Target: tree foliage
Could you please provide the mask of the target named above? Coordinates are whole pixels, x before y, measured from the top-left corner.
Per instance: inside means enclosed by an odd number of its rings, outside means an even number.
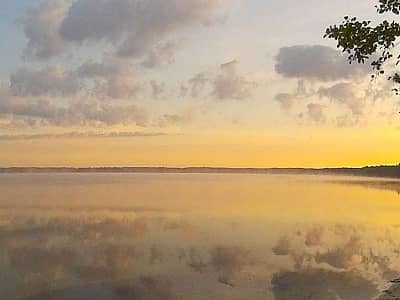
[[[400,24],[395,21],[384,20],[377,25],[373,25],[371,21],[364,20],[360,20],[356,17],[345,16],[343,22],[339,25],[333,25],[326,29],[324,37],[337,40],[337,47],[348,54],[349,62],[364,63],[371,58],[371,65],[375,73],[372,77],[385,73],[384,68],[385,63],[394,58],[396,65],[400,64],[400,55],[395,54],[395,50],[397,45],[396,41],[400,35]],[[395,16],[400,14],[400,0],[379,0],[379,4],[375,6],[378,14],[391,14]],[[388,76],[387,78],[396,84],[400,84],[400,73],[395,71]],[[400,88],[395,87],[394,90],[398,95],[400,92]]]

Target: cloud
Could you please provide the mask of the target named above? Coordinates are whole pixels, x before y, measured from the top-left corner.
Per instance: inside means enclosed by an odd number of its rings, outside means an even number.
[[[150,52],[147,56],[142,63],[142,67],[143,66],[147,68],[153,68],[161,66],[165,63],[172,63],[173,61],[174,56],[178,49],[180,49],[182,45],[182,43],[180,43],[172,41],[168,41],[157,46],[153,49]]]
[[[387,83],[364,81],[348,81],[332,83],[313,83],[302,80],[298,80],[297,87],[288,93],[280,93],[275,96],[274,100],[280,105],[283,112],[288,113],[297,111],[301,117],[306,116],[311,121],[317,123],[329,123],[340,128],[364,125],[367,123],[367,115],[386,122],[390,122],[394,112],[397,113],[392,104],[389,104],[391,94],[384,90],[387,86]],[[329,121],[324,115],[329,112]],[[305,106],[306,112],[299,110]]]
[[[95,283],[83,285],[62,289],[57,289],[50,292],[42,293],[24,298],[24,300],[40,300],[44,299],[51,300],[63,299],[76,300],[82,299],[82,294],[89,299],[104,300],[125,300],[136,299],[157,300],[159,299],[172,300],[178,297],[174,291],[171,282],[167,278],[160,276],[141,276],[130,281],[125,281]]]
[[[101,63],[94,62],[92,61],[88,61],[81,65],[75,72],[79,77],[86,78],[106,78],[115,76],[119,76],[131,74],[131,69],[129,64],[122,64],[117,60],[108,60]]]
[[[189,93],[192,98],[197,98],[203,96],[211,96],[216,99],[223,100],[240,99],[244,99],[251,96],[251,89],[256,84],[249,79],[239,71],[239,61],[234,60],[227,63],[221,64],[216,74],[212,74],[204,72],[197,73],[184,84],[181,85],[181,96],[184,97]]]
[[[142,276],[137,281],[132,284],[128,285],[122,285],[114,287],[114,291],[118,298],[115,298],[120,300],[127,299],[141,299],[156,300],[161,299],[170,300],[177,299],[178,295],[174,292],[172,284],[169,279],[161,276]]]
[[[282,272],[274,274],[271,282],[274,296],[276,300],[299,300],[303,299],[324,300],[329,300],[344,299],[349,300],[370,299],[374,299],[378,292],[376,286],[371,282],[355,272],[336,272],[319,269],[311,269],[294,272]]]
[[[45,1],[41,1],[38,6],[27,11],[20,21],[22,23],[25,35],[28,41],[27,45],[24,51],[25,56],[29,58],[42,59],[48,59],[62,53],[65,47],[65,43],[59,33],[59,29],[63,19],[68,9],[68,3],[64,0],[47,0]]]
[[[210,78],[204,73],[197,73],[189,80],[189,84],[191,93],[191,97],[195,98],[199,97],[202,92],[208,83],[210,83]]]
[[[11,95],[9,90],[0,90],[0,114],[3,115],[10,116],[18,118],[36,118],[48,120],[53,120],[63,116],[65,113],[64,109],[55,105],[54,103],[48,100],[34,100],[27,98],[18,97]]]
[[[352,127],[356,126],[360,124],[360,120],[359,119],[354,117],[354,115],[350,114],[345,114],[336,117],[336,123],[337,127],[342,128],[348,127]]]
[[[276,95],[275,94],[274,100],[279,103],[280,106],[282,110],[286,112],[291,110],[295,104],[296,102],[296,100],[298,100],[296,95],[288,93],[280,93]]]
[[[81,101],[70,106],[66,111],[64,118],[55,121],[60,121],[60,124],[77,124],[84,125],[92,123],[98,123],[108,125],[125,124],[134,123],[140,126],[145,126],[147,122],[147,114],[142,108],[136,105],[117,105],[104,103],[100,102],[90,101],[85,102]]]
[[[194,271],[199,273],[203,273],[207,268],[208,266],[204,261],[204,260],[199,252],[195,248],[191,248],[189,252],[189,257],[188,266]]]
[[[0,230],[0,238],[3,243],[9,238],[16,240],[23,240],[34,241],[31,246],[34,247],[37,240],[61,237],[72,240],[97,240],[100,238],[104,241],[108,239],[121,238],[123,239],[128,238],[132,239],[143,236],[147,231],[147,224],[144,219],[140,218],[130,221],[123,222],[114,219],[102,218],[97,220],[89,219],[83,222],[75,219],[62,218],[60,219],[51,219],[45,220],[31,219],[36,223],[32,224],[17,224],[6,229]],[[87,206],[88,207],[70,207],[58,208],[60,210],[75,212],[80,211],[94,211],[96,208]],[[119,207],[104,207],[104,211],[120,211]],[[40,209],[44,207],[34,206],[26,208],[30,210]],[[125,208],[134,212],[140,212],[140,209],[132,208]],[[57,208],[48,206],[45,210],[57,210]],[[100,211],[102,210],[101,208],[97,208]]]
[[[54,274],[62,269],[69,269],[70,265],[74,263],[78,255],[77,253],[69,249],[49,249],[30,247],[22,247],[16,248],[8,249],[8,255],[11,265],[19,272],[23,274],[29,273],[32,274],[46,274],[50,275]]]
[[[167,133],[155,132],[112,132],[108,133],[96,132],[66,132],[68,133],[52,134],[45,134],[47,133],[42,134],[12,135],[0,135],[0,140],[7,141],[7,140],[11,141],[16,140],[27,140],[50,139],[69,139],[92,138],[124,138],[147,137],[151,137],[164,136],[168,135]]]
[[[315,226],[309,230],[305,233],[305,245],[308,247],[318,246],[321,245],[322,240],[324,233],[324,228],[320,226]]]
[[[288,93],[279,93],[275,95],[274,99],[280,106],[282,111],[287,112],[292,111],[295,106],[299,104],[302,104],[303,100],[307,99],[315,95],[315,91],[313,86],[308,85],[306,81],[300,78],[297,82],[297,86],[292,92]]]
[[[117,99],[134,97],[140,91],[140,87],[131,77],[125,76],[116,76],[112,77],[102,84],[97,86],[96,95],[105,95],[111,98],[115,98]]]
[[[367,104],[367,96],[365,93],[365,89],[360,86],[350,83],[345,82],[336,84],[330,87],[321,87],[318,91],[319,96],[328,98],[332,101],[343,105],[351,111],[353,115],[362,115],[365,108]]]
[[[89,61],[81,65],[74,73],[81,78],[91,79],[95,79],[95,87],[92,92],[96,97],[125,98],[135,97],[141,89],[141,85],[136,82],[136,77],[130,64],[126,62],[115,59],[105,59],[103,62],[99,63]]]
[[[368,74],[370,66],[357,64],[353,65],[348,64],[347,58],[338,51],[329,47],[318,45],[297,45],[293,46],[280,48],[276,60],[275,70],[279,74],[287,78],[292,78],[305,79],[319,81],[332,81],[344,79],[350,79],[359,77]]]
[[[222,283],[230,286],[234,286],[234,280],[237,273],[242,271],[245,267],[251,264],[251,260],[249,254],[249,252],[239,247],[216,247],[210,252],[211,258],[209,264],[214,267],[214,269],[220,272],[220,277],[219,275],[218,281]]]
[[[165,85],[154,80],[151,80],[150,83],[151,92],[152,96],[154,99],[158,99],[163,93],[165,89]]]
[[[290,238],[284,237],[280,239],[279,239],[278,243],[272,248],[272,252],[276,255],[281,256],[285,256],[291,254],[292,254],[293,250],[292,246],[289,239]]]
[[[212,94],[218,99],[222,100],[233,99],[244,99],[251,96],[251,89],[255,84],[249,80],[243,75],[239,73],[238,68],[238,61],[235,60],[224,64],[220,65],[220,74],[216,76],[213,82],[213,90]]]
[[[151,67],[157,65],[156,61],[167,52],[167,60],[176,49],[176,46],[170,47],[174,43],[169,40],[170,35],[190,26],[211,24],[215,18],[220,2],[219,0],[153,0],[149,1],[131,0],[78,0],[73,3],[61,24],[60,33],[64,40],[78,44],[85,42],[97,42],[104,41],[109,42],[116,46],[118,56],[139,58],[148,56],[144,62],[145,66]]]
[[[193,119],[193,111],[192,109],[188,109],[184,111],[185,112],[174,114],[164,114],[160,116],[156,125],[160,127],[173,126],[177,126],[191,122]]]
[[[167,220],[163,220],[162,225],[163,230],[166,231],[175,231],[175,232],[180,234],[184,237],[188,239],[192,239],[195,235],[197,232],[191,223],[188,222],[183,220],[179,220],[169,219],[171,220],[165,219]]]
[[[94,96],[97,98],[109,98],[118,99],[135,97],[141,89],[141,84],[137,82],[136,77],[131,64],[121,60],[109,58],[99,63],[90,61],[85,62],[75,70],[71,71],[64,70],[62,66],[54,65],[38,70],[34,70],[22,68],[10,75],[10,89],[13,95],[23,97],[37,97],[41,96],[64,97],[68,97],[75,96],[80,93],[85,93],[90,96]]]
[[[38,123],[39,123],[36,119],[27,117],[28,118],[19,118],[17,119],[12,116],[6,116],[2,115],[1,117],[0,115],[0,129],[7,130],[15,130],[26,129],[26,127],[35,127],[39,125]]]
[[[23,68],[18,70],[10,76],[10,89],[12,94],[16,96],[26,97],[33,96],[63,96],[63,97],[75,95],[80,89],[80,84],[78,80],[66,72],[60,65],[55,65],[39,70],[31,70]]]
[[[110,104],[95,100],[85,100],[75,101],[69,104],[63,104],[53,100],[38,100],[30,98],[17,97],[10,94],[10,91],[0,91],[0,115],[7,116],[22,120],[26,120],[35,119],[39,121],[40,125],[53,125],[60,126],[83,125],[106,125],[129,124],[135,123],[140,126],[145,126],[148,121],[148,117],[146,111],[137,105],[133,104],[124,105],[122,104]],[[25,123],[29,125],[30,121]]]
[[[315,258],[317,263],[326,263],[336,268],[341,269],[347,269],[351,267],[356,264],[361,262],[363,256],[362,253],[363,246],[359,237],[353,236],[346,244],[334,250],[331,250],[321,254],[321,253],[317,254]]]
[[[78,261],[74,271],[78,273],[79,277],[84,280],[103,280],[103,281],[115,279],[116,280],[123,278],[130,274],[134,268],[139,255],[135,245],[120,245],[109,243],[99,244],[89,250],[93,258],[93,263],[87,265],[83,264]],[[112,227],[112,229],[117,229],[116,234],[120,234],[117,227]],[[112,222],[111,225],[115,225]]]
[[[307,115],[310,120],[316,123],[325,123],[326,121],[325,112],[325,106],[321,104],[315,103],[309,103],[307,106]]]
[[[154,244],[150,246],[149,251],[149,263],[152,265],[156,263],[161,263],[164,261],[165,257],[166,248],[164,245],[158,244]]]

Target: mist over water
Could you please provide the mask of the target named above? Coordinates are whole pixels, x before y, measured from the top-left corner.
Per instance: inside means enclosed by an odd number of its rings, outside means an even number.
[[[77,300],[188,299],[216,299],[337,300],[393,299],[382,293],[400,273],[400,209],[399,182],[384,180],[335,177],[216,174],[2,174],[0,178],[0,299],[32,300],[61,299]]]

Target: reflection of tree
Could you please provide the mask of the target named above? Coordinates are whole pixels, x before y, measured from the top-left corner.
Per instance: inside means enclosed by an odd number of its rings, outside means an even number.
[[[352,185],[356,185],[365,187],[369,188],[385,190],[392,191],[400,195],[400,181],[396,180],[334,180],[330,182],[336,184]]]
[[[383,292],[382,293],[376,300],[396,300],[400,299],[400,279],[397,279],[390,281],[391,285],[388,289]]]

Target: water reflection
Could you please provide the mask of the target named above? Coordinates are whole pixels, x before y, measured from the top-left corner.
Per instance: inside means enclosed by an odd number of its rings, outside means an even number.
[[[365,187],[370,188],[378,189],[387,190],[393,191],[400,195],[400,181],[395,179],[389,179],[371,178],[366,180],[365,178],[356,177],[354,178],[338,179],[330,181],[333,183],[345,185],[356,185]]]
[[[84,300],[89,299],[109,300],[154,299],[289,299],[336,300],[395,299],[400,287],[396,279],[400,270],[400,229],[396,218],[398,194],[382,189],[367,189],[362,185],[330,184],[329,179],[288,177],[217,175],[133,175],[112,175],[99,177],[66,175],[51,179],[47,175],[11,176],[0,182],[1,201],[0,206],[0,291],[3,299],[39,300],[54,299]],[[65,192],[55,193],[63,185]]]

